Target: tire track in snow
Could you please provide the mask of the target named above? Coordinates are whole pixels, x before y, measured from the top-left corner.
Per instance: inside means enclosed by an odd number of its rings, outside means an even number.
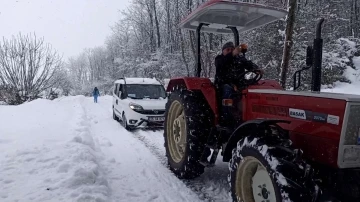
[[[118,124],[118,122],[112,120],[109,100],[104,100],[103,105],[93,105],[88,99],[85,105],[89,113],[91,120],[95,123],[92,128],[92,132],[95,142],[97,138],[101,140],[107,139],[113,146],[109,147],[107,143],[100,149],[106,159],[105,163],[108,171],[106,174],[110,185],[111,193],[109,200],[116,201],[186,201],[190,202],[195,201],[200,201],[197,195],[182,182],[177,179],[158,159],[156,155],[149,151],[149,148],[136,138],[133,133],[129,133]],[[100,140],[100,147],[102,144]]]
[[[181,180],[185,185],[198,195],[199,199],[207,202],[226,201],[231,201],[228,192],[228,184],[226,180],[227,178],[227,164],[226,166],[226,172],[224,175],[224,169],[219,167],[211,168],[213,170],[206,169],[205,173],[201,176],[195,179],[191,180]],[[146,131],[138,130],[133,132],[134,136],[144,144],[150,151],[164,166],[168,168],[167,158],[166,158],[164,149],[165,149],[163,144],[160,145],[151,141],[151,140],[145,137],[149,134],[142,134]],[[219,175],[219,177],[215,178],[215,183],[211,182],[209,185],[209,181],[205,175]],[[210,170],[212,172],[206,172]],[[216,196],[220,195],[220,197]]]
[[[86,109],[84,105],[85,97],[81,97],[79,101],[81,106],[81,110],[82,114],[78,124],[78,128],[75,130],[78,134],[74,137],[73,142],[82,145],[82,149],[76,151],[77,155],[77,158],[73,158],[74,162],[78,162],[79,166],[74,174],[73,178],[70,182],[70,185],[75,184],[73,185],[81,184],[82,186],[78,189],[78,193],[73,193],[75,197],[78,194],[77,201],[108,201],[111,191],[107,180],[106,171],[102,164],[102,153],[97,139],[91,131],[91,125],[92,117],[89,117]]]
[[[141,135],[140,132],[141,131],[136,131],[132,134],[134,134],[136,138],[142,142],[151,152],[151,153],[155,155],[160,162],[166,167],[168,167],[167,163],[167,159],[165,155],[163,154],[163,150],[158,147],[159,146],[155,144],[150,141],[147,140],[146,137]]]

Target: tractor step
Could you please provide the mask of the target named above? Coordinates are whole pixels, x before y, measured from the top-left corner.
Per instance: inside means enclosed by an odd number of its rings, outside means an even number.
[[[200,165],[201,164],[206,167],[213,167],[215,164],[219,151],[219,149],[215,149],[215,151],[214,149],[210,159],[210,163],[207,159],[200,161]]]

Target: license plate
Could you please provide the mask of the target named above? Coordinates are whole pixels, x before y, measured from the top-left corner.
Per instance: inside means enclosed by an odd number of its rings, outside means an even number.
[[[160,122],[165,121],[165,117],[149,117],[149,121],[159,121]]]

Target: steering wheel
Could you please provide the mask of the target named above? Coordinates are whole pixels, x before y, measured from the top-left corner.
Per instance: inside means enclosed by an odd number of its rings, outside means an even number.
[[[240,82],[247,86],[256,84],[256,83],[262,79],[263,75],[261,74],[260,74],[259,70],[254,70],[250,71],[246,71],[239,76],[239,77],[243,79],[239,80],[242,81]],[[250,73],[252,73],[256,75],[254,78],[250,79],[246,79],[245,76],[246,75]]]

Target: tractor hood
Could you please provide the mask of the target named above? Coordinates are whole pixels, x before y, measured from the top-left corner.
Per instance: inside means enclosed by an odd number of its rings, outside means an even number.
[[[184,29],[192,30],[196,30],[199,24],[202,23],[207,24],[202,29],[203,32],[207,32],[229,34],[233,32],[227,27],[237,27],[238,31],[241,32],[247,31],[270,23],[285,17],[288,13],[286,10],[268,6],[257,4],[238,2],[233,2],[221,0],[212,0],[200,6],[185,19],[180,23],[180,27]]]

